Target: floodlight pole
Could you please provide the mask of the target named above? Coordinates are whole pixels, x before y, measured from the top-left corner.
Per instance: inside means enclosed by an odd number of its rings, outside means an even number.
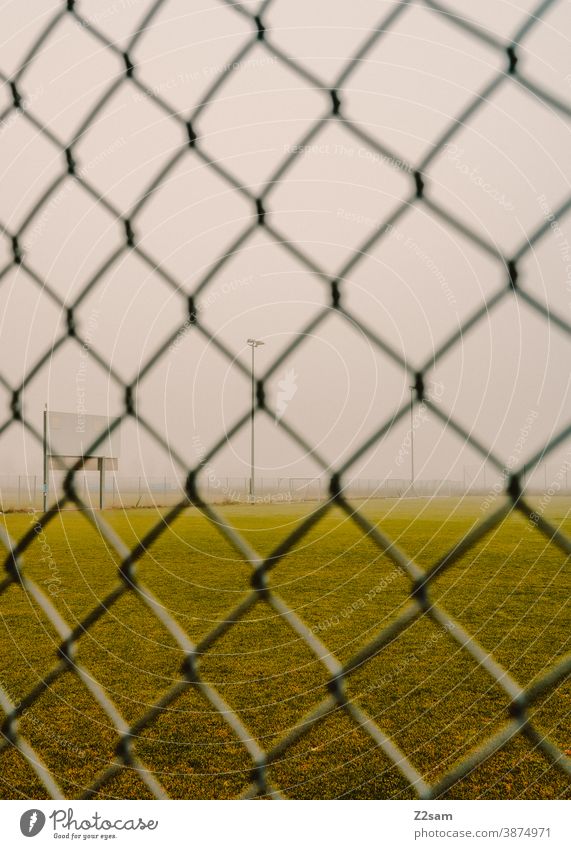
[[[48,486],[48,456],[47,451],[48,447],[47,442],[48,442],[47,431],[47,404],[46,402],[43,413],[43,513],[47,512]]]
[[[410,408],[410,419],[411,441],[411,492],[414,488],[415,475],[414,462],[414,427],[413,412],[414,396],[415,386],[410,386],[409,388],[411,393]]]
[[[255,348],[266,343],[249,337],[247,343],[251,348],[251,458],[250,493],[250,497],[253,503],[255,496],[255,483],[254,479],[255,469],[255,405],[256,401],[255,382]]]

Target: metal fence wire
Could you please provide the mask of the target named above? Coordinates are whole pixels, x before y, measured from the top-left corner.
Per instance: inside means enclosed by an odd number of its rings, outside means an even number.
[[[213,342],[234,368],[241,368],[230,351],[203,326],[195,301],[227,264],[264,227],[281,251],[295,258],[330,291],[330,306],[318,311],[304,331],[316,333],[332,313],[359,328],[373,346],[405,370],[416,388],[415,404],[422,403],[501,473],[505,462],[432,402],[425,389],[427,373],[477,324],[503,301],[516,298],[571,337],[571,327],[565,318],[546,308],[518,280],[518,264],[548,234],[550,223],[543,216],[512,256],[504,256],[485,234],[460,223],[431,197],[429,174],[443,148],[499,91],[513,86],[570,120],[571,106],[559,96],[527,78],[518,61],[530,33],[543,25],[543,18],[559,0],[543,0],[527,15],[508,44],[456,14],[443,3],[425,0],[424,7],[453,27],[504,56],[506,66],[481,90],[473,95],[418,164],[410,163],[345,114],[344,87],[358,66],[415,4],[397,1],[364,39],[331,86],[274,44],[265,13],[280,0],[263,0],[255,11],[237,2],[224,4],[249,23],[252,33],[215,79],[199,105],[185,116],[138,78],[136,49],[167,0],[151,2],[123,52],[97,26],[82,17],[82,3],[66,0],[36,39],[13,77],[0,76],[13,101],[0,117],[3,123],[15,112],[61,151],[62,173],[34,203],[17,233],[0,224],[12,247],[12,258],[0,272],[0,281],[16,265],[61,309],[66,321],[56,342],[49,346],[16,387],[0,373],[1,384],[11,395],[11,409],[0,425],[0,435],[17,422],[40,444],[42,437],[24,415],[22,391],[48,365],[55,349],[87,343],[75,311],[87,293],[102,285],[111,268],[131,251],[187,301],[189,330]],[[461,558],[514,510],[533,520],[537,531],[567,556],[571,553],[571,540],[543,516],[534,515],[520,484],[524,475],[561,445],[571,432],[569,423],[532,457],[506,478],[506,499],[427,569],[419,568],[381,528],[371,523],[345,496],[344,479],[355,463],[409,412],[405,403],[332,472],[311,444],[282,418],[278,424],[330,477],[330,498],[298,523],[267,557],[262,557],[199,492],[199,473],[248,422],[248,409],[222,437],[210,445],[186,478],[186,495],[155,524],[134,548],[129,548],[100,513],[89,509],[82,513],[121,560],[115,588],[71,629],[38,583],[28,577],[22,557],[38,535],[34,527],[15,541],[2,529],[2,540],[7,550],[0,594],[20,589],[39,606],[62,641],[52,666],[17,704],[6,690],[0,688],[0,704],[5,714],[0,752],[14,747],[33,768],[49,797],[62,798],[56,777],[19,730],[19,719],[62,675],[75,675],[108,717],[118,737],[116,756],[86,790],[87,797],[104,790],[106,783],[126,767],[136,771],[154,798],[169,796],[159,780],[134,751],[134,741],[191,687],[223,718],[251,758],[251,779],[243,797],[282,796],[270,782],[267,768],[334,710],[340,710],[382,750],[419,798],[436,798],[521,734],[563,774],[571,777],[571,760],[529,717],[539,698],[557,688],[571,672],[571,653],[545,669],[531,685],[523,686],[431,595],[433,580]],[[431,785],[381,725],[345,693],[347,680],[422,616],[446,631],[504,693],[510,704],[501,726]],[[504,283],[455,330],[416,373],[378,332],[350,313],[344,304],[344,289],[362,258],[412,206],[462,235],[503,269]],[[269,220],[273,191],[286,177],[301,148],[314,141],[331,122],[337,122],[370,151],[392,161],[410,177],[410,193],[354,252],[334,279]],[[409,578],[410,592],[406,608],[349,660],[342,663],[272,586],[271,578],[291,550],[335,505]],[[261,600],[271,606],[326,669],[329,682],[313,709],[266,751],[215,687],[201,677],[201,658]],[[227,167],[209,156],[207,137],[201,138],[200,121],[235,70],[254,48],[261,49],[317,90],[329,94],[329,106],[280,163],[258,194],[250,190]],[[174,278],[137,243],[137,218],[180,159],[194,156],[251,204],[251,220],[228,250],[214,263],[189,296],[182,281]],[[137,574],[137,563],[191,501],[251,567],[251,583],[240,603],[196,645]],[[185,140],[127,214],[99,192],[76,162],[76,141],[85,135],[108,100],[122,87],[136,89],[142,98],[150,98],[185,133]],[[179,678],[133,725],[126,722],[107,690],[77,658],[78,644],[93,625],[123,597],[133,594],[151,617],[157,617],[185,655]],[[124,227],[124,244],[110,257],[70,307],[53,287],[26,263],[25,233],[59,187],[71,180],[96,204],[100,204]],[[125,68],[94,106],[73,138],[66,142],[40,121],[26,101],[26,76],[56,31],[70,16],[89,35],[122,61]],[[172,454],[164,436],[139,413],[136,385],[126,385],[102,353],[89,346],[91,355],[123,390],[124,410],[112,423],[113,429],[129,418]],[[45,529],[67,503],[85,508],[75,485],[75,471],[71,470],[58,500],[37,522]],[[257,416],[274,416],[264,392],[265,383],[300,343],[301,335],[270,365],[257,384]],[[182,328],[174,327],[171,338],[139,369],[140,380],[154,368]],[[561,220],[571,209],[571,193],[554,215]]]

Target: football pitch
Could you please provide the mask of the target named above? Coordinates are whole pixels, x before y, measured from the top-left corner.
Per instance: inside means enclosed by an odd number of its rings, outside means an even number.
[[[364,709],[431,785],[497,731],[506,722],[509,698],[448,632],[423,615],[346,679],[347,698]],[[570,561],[529,521],[515,512],[431,583],[431,596],[524,687],[569,651]],[[400,615],[410,601],[411,580],[343,513],[334,506],[269,573],[269,585],[343,664]],[[264,750],[269,750],[326,697],[330,673],[281,615],[262,598],[202,654],[200,677],[213,686]],[[186,509],[137,562],[136,573],[193,642],[198,643],[249,594],[252,569],[196,508]],[[132,738],[133,752],[173,798],[224,798],[240,796],[251,782],[252,759],[226,720],[191,683],[179,697]],[[184,654],[161,622],[132,592],[125,593],[78,639],[76,658],[99,684],[129,725],[136,723],[180,677]],[[271,785],[290,798],[415,798],[414,790],[371,737],[338,706],[280,754],[267,770]],[[47,687],[19,719],[19,733],[40,755],[66,796],[76,799],[115,758],[119,737],[107,714],[72,670]],[[80,512],[67,510],[52,520],[23,556],[23,571],[46,591],[64,621],[73,628],[118,585],[118,556]],[[486,510],[481,498],[359,501],[358,508],[422,568],[428,568],[499,504],[500,498]],[[0,594],[1,685],[15,705],[40,682],[57,662],[60,637],[35,601],[16,583]],[[571,798],[570,780],[520,734],[446,791],[447,798]],[[316,505],[233,505],[216,508],[259,554],[268,555]],[[564,753],[571,753],[571,687],[567,681],[548,691],[530,708],[530,718]],[[16,747],[6,745],[0,754],[0,795],[4,798],[46,798],[46,789]],[[105,520],[131,549],[162,516],[156,509],[104,511]],[[124,767],[97,792],[103,798],[152,798],[136,770]],[[571,500],[554,497],[544,509],[544,516],[568,535],[571,531]],[[25,512],[3,515],[4,529],[17,541],[39,518]]]

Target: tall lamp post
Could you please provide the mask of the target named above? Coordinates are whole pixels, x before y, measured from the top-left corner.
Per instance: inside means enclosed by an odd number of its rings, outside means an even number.
[[[414,488],[415,473],[414,464],[414,425],[413,412],[414,396],[415,386],[410,386],[409,388],[411,393],[410,408],[410,419],[411,441],[411,492]]]
[[[48,416],[47,402],[44,407],[43,418],[43,512],[47,513],[48,493]]]
[[[254,468],[255,449],[254,434],[255,404],[256,400],[255,393],[255,349],[265,344],[263,341],[250,338],[246,342],[251,348],[251,465],[250,488],[250,497],[253,501],[255,497]]]

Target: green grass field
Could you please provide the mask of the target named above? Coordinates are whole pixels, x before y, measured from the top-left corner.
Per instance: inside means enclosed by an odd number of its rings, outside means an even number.
[[[508,700],[500,688],[453,640],[424,617],[349,678],[348,692],[398,744],[431,783],[502,725]],[[569,601],[571,580],[565,556],[519,515],[514,514],[435,582],[431,593],[525,686],[570,649]],[[409,582],[341,512],[333,509],[271,574],[271,584],[342,661],[347,659],[398,615],[408,599]],[[301,639],[262,601],[202,657],[202,677],[216,687],[266,750],[324,696],[327,673]],[[165,532],[138,565],[138,573],[194,641],[201,639],[248,592],[250,571],[221,536],[195,509],[188,509]],[[241,793],[249,782],[251,760],[226,723],[192,687],[135,741],[135,751],[174,798],[232,797]],[[110,609],[78,642],[78,658],[108,692],[128,722],[134,722],[176,680],[183,656],[166,630],[131,593]],[[337,709],[284,754],[269,772],[273,785],[292,798],[412,798],[411,789],[370,738]],[[68,797],[77,797],[114,755],[117,737],[105,714],[73,673],[67,673],[36,702],[20,722],[20,733],[38,750]],[[48,580],[59,589],[53,601],[68,624],[76,624],[117,582],[117,557],[79,512],[68,511],[57,517],[23,557],[26,572],[45,587]],[[477,498],[450,500],[373,501],[362,510],[422,566],[428,566],[485,515]],[[18,585],[0,595],[1,684],[16,702],[53,666],[58,638],[49,622]],[[520,736],[448,791],[449,798],[571,798],[571,782]],[[268,553],[315,504],[264,507],[230,506],[219,509],[259,552]],[[571,749],[569,682],[539,700],[531,716],[565,752]],[[13,748],[0,755],[0,793],[4,798],[45,797],[46,792],[23,757]],[[158,520],[157,510],[107,511],[104,516],[130,547]],[[125,768],[100,794],[108,798],[147,798],[150,794],[136,773]],[[552,500],[545,515],[571,535],[571,503],[561,498]],[[15,513],[2,516],[7,531],[16,539],[31,527],[32,516]],[[385,579],[383,592],[373,591]]]

